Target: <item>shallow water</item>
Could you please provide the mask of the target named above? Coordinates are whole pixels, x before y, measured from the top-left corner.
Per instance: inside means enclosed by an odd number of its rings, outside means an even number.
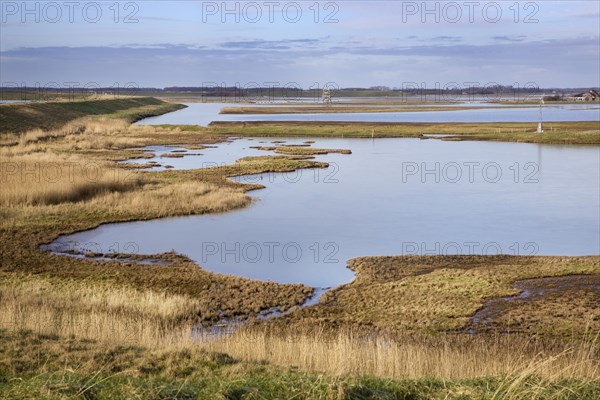
[[[583,255],[600,254],[600,148],[596,146],[564,146],[486,142],[447,142],[434,139],[316,139],[315,147],[352,149],[352,155],[332,154],[316,158],[332,163],[328,169],[304,170],[292,173],[237,177],[236,181],[265,184],[266,189],[249,193],[255,198],[254,204],[244,209],[221,214],[103,225],[93,230],[60,238],[59,242],[81,248],[93,243],[93,250],[114,248],[129,242],[136,243],[142,255],[173,250],[188,255],[206,270],[258,279],[289,283],[302,283],[316,287],[333,287],[352,280],[353,274],[346,266],[348,258],[373,255],[424,254],[496,254]],[[220,147],[236,150],[227,154],[228,160],[250,155],[250,147],[265,139],[240,139]],[[188,157],[198,168],[205,162],[221,163],[220,158]]]
[[[470,110],[407,112],[365,113],[298,114],[263,114],[259,115],[245,114],[218,114],[222,107],[248,107],[253,105],[234,103],[186,103],[188,108],[159,116],[144,119],[136,123],[142,125],[181,124],[206,126],[213,121],[322,121],[367,122],[530,122],[537,124],[540,110],[536,107],[527,107],[517,108],[505,107],[495,104],[496,108],[488,108]],[[547,122],[568,121],[595,121],[600,120],[600,107],[596,104],[584,104],[580,105],[548,105],[543,108],[543,120]],[[480,105],[467,103],[466,106]]]
[[[278,141],[278,139],[262,138],[258,139],[234,140],[221,143],[217,146],[212,146],[202,149],[188,149],[178,146],[149,146],[142,149],[154,155],[150,158],[143,158],[127,160],[123,162],[137,164],[145,164],[154,163],[155,167],[148,168],[148,170],[157,171],[168,169],[179,169],[184,170],[200,168],[207,168],[231,164],[241,157],[271,155],[274,153],[250,148],[257,146],[274,146],[273,140]],[[300,144],[304,142],[304,139],[287,139],[286,144]],[[169,155],[184,155],[180,158],[169,157]]]

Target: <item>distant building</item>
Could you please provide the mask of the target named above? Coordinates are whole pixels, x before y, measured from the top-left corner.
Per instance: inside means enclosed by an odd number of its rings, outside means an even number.
[[[566,97],[566,100],[571,101],[598,101],[600,98],[599,92],[594,89],[590,89],[587,93],[583,92],[584,93],[573,93]]]

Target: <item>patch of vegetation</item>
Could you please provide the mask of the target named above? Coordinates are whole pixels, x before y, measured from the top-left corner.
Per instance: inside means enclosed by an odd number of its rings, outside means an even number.
[[[167,103],[153,97],[141,97],[139,98],[127,98],[107,100],[68,101],[4,104],[0,105],[0,133],[12,132],[17,133],[38,129],[45,130],[57,129],[69,122],[79,118],[90,116],[108,116],[132,122],[151,116],[160,115],[186,107],[179,104]]]
[[[519,294],[511,285],[516,281],[542,277],[576,275],[590,276],[586,281],[600,276],[600,256],[576,257],[459,256],[399,256],[395,257],[368,257],[349,260],[349,267],[356,272],[356,280],[325,293],[317,305],[286,316],[278,322],[287,325],[296,320],[301,325],[310,324],[311,320],[321,323],[359,325],[385,330],[437,332],[466,332],[469,327],[477,329],[492,328],[502,332],[524,332],[551,335],[586,335],[589,331],[600,332],[600,300],[596,292],[589,293],[589,285],[568,285],[555,295],[563,299],[561,305],[555,301],[543,300],[544,297],[506,302],[493,317],[498,319],[490,326],[479,326],[471,321],[471,317],[489,299]]]
[[[309,147],[305,147],[306,145],[290,145],[286,146],[251,146],[251,148],[261,150],[268,151],[272,151],[279,154],[295,155],[304,156],[309,156],[327,154],[333,153],[344,154],[352,154],[351,150],[345,149],[322,149]]]
[[[259,362],[243,362],[221,353],[208,352],[198,348],[155,350],[133,345],[108,345],[92,341],[35,334],[25,331],[14,333],[0,330],[0,396],[4,399],[129,399],[133,398],[156,399],[290,399],[294,398],[310,400],[417,399],[441,400],[488,399],[518,399],[539,400],[551,398],[558,400],[590,399],[600,397],[600,385],[598,381],[571,379],[548,380],[537,377],[527,371],[520,371],[513,375],[474,379],[445,380],[432,378],[390,380],[380,378],[327,375],[290,368],[282,368]]]
[[[453,138],[446,138],[441,140],[480,140],[537,143],[560,144],[600,144],[600,121],[582,122],[554,122],[544,124],[545,133],[541,134],[536,133],[537,124],[533,123],[383,123],[339,122],[258,122],[212,122],[208,129],[216,133],[225,133],[236,136],[259,137],[269,137],[286,136],[311,138],[316,137],[329,137],[386,138],[397,137],[418,138],[434,140],[425,136],[429,134],[440,135],[453,135]],[[193,126],[177,126],[177,129],[187,131],[202,131],[208,128],[201,128]]]

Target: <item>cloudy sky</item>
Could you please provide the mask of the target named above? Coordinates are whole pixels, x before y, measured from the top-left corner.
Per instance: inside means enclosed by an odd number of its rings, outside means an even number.
[[[543,87],[600,87],[600,4],[596,1],[418,1],[253,1],[122,1],[26,2],[1,0],[0,77],[3,87],[15,83],[27,85],[76,82],[82,86],[94,83],[104,86],[133,82],[140,87],[195,86],[211,83],[242,86],[296,83],[306,88],[332,82],[342,87],[365,87],[379,85],[402,87],[414,82],[430,88],[457,83],[461,85],[498,83],[524,85],[531,81]]]

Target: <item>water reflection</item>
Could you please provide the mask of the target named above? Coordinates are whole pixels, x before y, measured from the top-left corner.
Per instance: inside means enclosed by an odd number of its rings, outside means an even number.
[[[259,178],[266,188],[252,193],[256,200],[250,207],[222,214],[172,218],[149,221],[103,225],[93,230],[64,237],[59,241],[96,242],[106,249],[113,243],[135,242],[143,255],[173,250],[186,255],[210,271],[278,282],[302,283],[316,287],[333,287],[351,280],[354,274],[345,267],[349,258],[373,255],[424,254],[497,254],[585,255],[600,254],[600,149],[595,146],[560,146],[514,143],[470,142],[448,142],[432,139],[316,139],[315,147],[352,149],[352,155],[331,154],[317,158],[332,163],[328,169],[299,171],[292,173],[237,177],[236,181],[253,183]],[[262,139],[239,139],[234,142],[238,158],[248,155],[249,147]],[[195,162],[202,162],[200,156],[189,158]]]
[[[245,114],[230,114],[222,115],[218,112],[224,107],[251,107],[251,104],[227,103],[186,103],[188,108],[159,116],[147,118],[138,122],[139,125],[177,124],[206,126],[213,121],[328,121],[361,122],[530,122],[536,126],[538,121],[538,108],[528,106],[515,108],[488,104],[486,108],[451,111],[394,112],[376,113],[284,114],[263,114],[259,115]],[[600,121],[600,107],[595,103],[585,105],[549,105],[544,108],[544,122],[569,121]],[[436,103],[436,108],[443,105]],[[465,104],[470,107],[475,104]]]

